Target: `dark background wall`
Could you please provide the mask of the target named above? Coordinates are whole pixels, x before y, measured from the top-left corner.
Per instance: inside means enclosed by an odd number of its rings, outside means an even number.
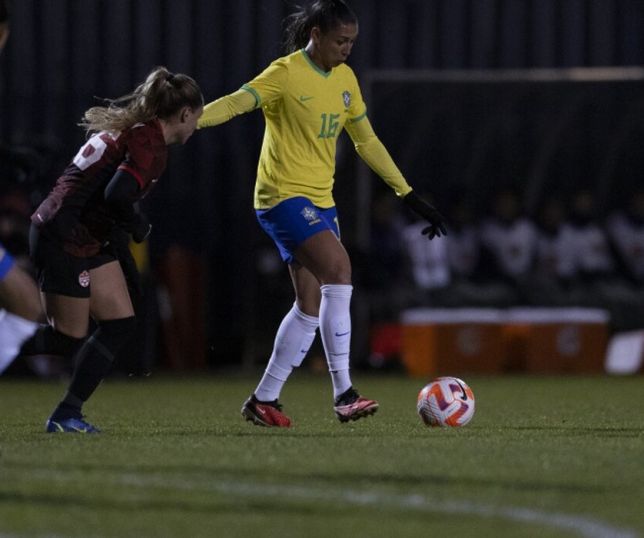
[[[131,90],[153,66],[161,64],[193,76],[199,82],[208,101],[236,89],[281,53],[281,20],[291,10],[288,2],[277,0],[13,0],[11,39],[0,61],[0,140],[4,146],[35,148],[46,157],[41,164],[39,179],[47,188],[84,138],[75,124],[84,110],[95,103],[93,97],[116,97]],[[361,77],[374,69],[497,69],[549,67],[634,66],[644,64],[644,2],[636,0],[356,0],[350,3],[360,18],[360,36],[349,63]],[[249,329],[248,316],[257,295],[248,288],[255,272],[255,250],[264,244],[253,216],[251,195],[262,130],[261,114],[255,112],[220,128],[197,133],[185,148],[173,149],[168,172],[148,204],[155,223],[153,257],[177,241],[206,258],[209,264],[209,339],[216,343],[213,360],[219,360],[217,349],[239,349]],[[353,197],[353,153],[342,151],[337,177],[343,197]],[[372,108],[369,115],[377,119],[379,110]]]

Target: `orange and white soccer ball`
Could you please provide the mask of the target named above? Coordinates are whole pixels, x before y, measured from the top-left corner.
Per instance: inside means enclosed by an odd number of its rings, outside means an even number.
[[[455,377],[439,377],[428,384],[419,392],[417,402],[417,411],[424,424],[431,427],[447,426],[458,427],[466,425],[473,417],[475,410],[475,399],[472,389],[462,380]]]

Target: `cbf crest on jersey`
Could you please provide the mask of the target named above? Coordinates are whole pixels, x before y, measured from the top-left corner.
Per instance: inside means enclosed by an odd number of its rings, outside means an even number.
[[[351,103],[351,94],[350,92],[345,90],[342,94],[344,104],[345,108],[349,108]]]

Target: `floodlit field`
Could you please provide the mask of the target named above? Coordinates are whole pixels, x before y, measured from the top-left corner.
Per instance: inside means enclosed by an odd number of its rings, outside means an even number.
[[[239,409],[258,377],[208,376],[197,378],[154,377],[142,380],[113,379],[103,384],[87,408],[88,418],[105,432],[96,436],[42,433],[45,417],[64,390],[64,384],[0,379],[0,537],[125,537],[385,537],[440,536],[509,537],[644,537],[644,378],[465,377],[477,397],[477,413],[469,425],[459,430],[430,430],[422,425],[415,412],[415,397],[424,382],[397,377],[355,375],[358,389],[382,402],[379,414],[357,423],[341,424],[332,415],[329,379],[296,373],[282,396],[295,425],[288,430],[258,428],[241,420]]]

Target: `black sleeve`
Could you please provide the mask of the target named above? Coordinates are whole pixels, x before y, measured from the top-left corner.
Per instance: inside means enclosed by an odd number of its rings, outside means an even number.
[[[106,187],[104,193],[104,198],[107,203],[114,214],[118,223],[125,229],[129,231],[136,219],[136,213],[134,205],[138,197],[139,189],[138,183],[133,175],[123,170],[117,170],[117,171]]]

